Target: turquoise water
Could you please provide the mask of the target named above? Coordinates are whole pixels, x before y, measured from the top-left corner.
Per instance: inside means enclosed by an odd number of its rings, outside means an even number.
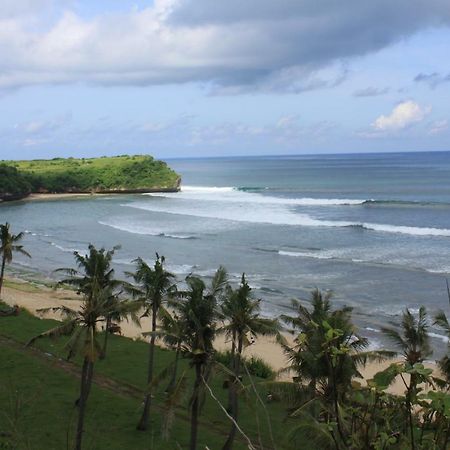
[[[97,197],[90,199],[3,204],[0,208],[0,222],[9,221],[16,230],[27,230],[25,245],[33,255],[33,260],[17,260],[17,269],[36,271],[47,277],[54,277],[52,270],[58,267],[72,265],[72,251],[84,251],[90,242],[108,247],[121,244],[116,260],[118,271],[131,270],[131,260],[138,256],[151,260],[156,251],[165,255],[170,268],[181,280],[192,272],[208,278],[221,263],[226,266],[233,281],[237,282],[241,273],[245,271],[257,296],[263,299],[264,311],[268,316],[283,313],[292,297],[306,298],[313,287],[333,290],[336,304],[349,304],[355,308],[355,321],[377,346],[381,344],[380,325],[398,321],[400,312],[406,307],[416,309],[423,303],[432,311],[448,307],[444,278],[450,274],[450,153],[404,153],[389,154],[203,159],[170,160],[169,164],[183,176],[183,188],[181,193]],[[437,334],[435,341],[444,344],[444,339]]]

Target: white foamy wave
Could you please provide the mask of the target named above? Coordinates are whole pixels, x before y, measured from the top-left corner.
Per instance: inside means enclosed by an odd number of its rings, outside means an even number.
[[[185,275],[191,273],[196,267],[191,265],[185,264],[174,264],[166,263],[165,267],[167,271],[177,275]],[[125,259],[115,258],[114,263],[119,265],[134,266],[135,264],[134,259]],[[149,259],[145,259],[145,262],[151,266],[154,264],[154,260]]]
[[[450,274],[450,267],[442,267],[444,268],[434,269],[427,269],[427,271],[431,273],[442,274]]]
[[[75,253],[73,252],[83,253],[84,251],[85,250],[80,250],[78,249],[65,247],[60,245],[53,242],[51,242],[51,246],[52,246],[63,252],[68,253]]]
[[[333,259],[333,256],[326,254],[317,253],[309,252],[297,252],[280,250],[279,252],[278,250],[278,254],[282,256],[299,257],[308,257],[320,259]]]
[[[271,205],[269,204],[293,206],[328,206],[351,205],[363,205],[368,200],[354,199],[337,199],[315,198],[289,198],[269,196],[251,192],[242,191],[237,188],[227,187],[183,186],[180,192],[174,193],[153,193],[144,195],[153,197],[172,198],[183,200],[212,201],[216,202],[264,204]]]
[[[214,187],[202,186],[182,186],[181,188],[181,192],[187,192],[185,193],[192,192],[214,193],[227,192],[232,192],[236,190],[236,188],[232,187],[220,187],[212,186]]]
[[[380,333],[381,331],[382,330],[370,327],[365,327],[365,330],[376,333]]]
[[[129,207],[154,212],[224,220],[229,220],[237,222],[260,223],[280,225],[286,225],[316,227],[356,228],[380,232],[404,234],[414,236],[427,236],[450,237],[450,229],[446,229],[426,227],[415,227],[396,225],[356,222],[322,220],[313,218],[306,214],[300,213],[276,206],[269,208],[256,204],[249,208],[242,205],[225,204],[220,209],[219,207],[213,208],[208,205],[192,204],[185,204],[142,202],[138,202],[121,205],[125,207]]]
[[[450,237],[450,229],[445,229],[429,227],[413,227],[405,226],[391,225],[368,223],[357,223],[346,225],[348,226],[352,226],[364,228],[370,230],[393,233],[407,234],[417,236],[439,236]]]
[[[148,227],[128,224],[117,224],[101,221],[97,222],[102,225],[110,227],[118,230],[123,231],[134,234],[146,235],[163,237],[175,239],[195,239],[196,237],[191,235],[187,235],[171,233],[167,233],[160,230],[149,229]]]
[[[429,331],[429,336],[433,338],[438,339],[444,342],[444,343],[448,343],[449,341],[448,337],[444,335],[436,333],[430,332]]]

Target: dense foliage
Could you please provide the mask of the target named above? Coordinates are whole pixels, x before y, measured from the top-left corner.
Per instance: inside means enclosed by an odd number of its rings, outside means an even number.
[[[156,160],[150,156],[118,156],[87,159],[64,158],[56,158],[52,160],[7,161],[0,167],[7,168],[8,174],[4,183],[8,185],[15,185],[18,180],[34,192],[66,193],[77,192],[142,191],[165,189],[177,189],[179,182],[179,176],[162,161]]]
[[[30,193],[32,188],[31,184],[25,175],[24,175],[17,170],[17,168],[9,166],[5,164],[0,164],[0,200],[4,200],[13,199],[24,197]]]
[[[139,370],[146,381],[135,397],[134,417],[138,414],[142,393],[148,401],[139,430],[151,429],[152,442],[148,448],[172,448],[160,444],[171,439],[172,428],[176,429],[173,448],[272,449],[377,450],[446,450],[450,443],[450,374],[447,356],[440,361],[441,373],[425,366],[424,361],[432,356],[429,329],[433,322],[449,335],[450,325],[443,311],[432,320],[423,306],[416,314],[406,309],[397,328],[383,328],[383,332],[391,339],[398,351],[370,350],[368,339],[359,335],[352,321],[352,308],[334,308],[329,294],[314,289],[310,302],[292,300],[291,313],[270,320],[260,316],[259,300],[254,299],[244,274],[238,287],[230,286],[225,269],[220,267],[208,283],[190,274],[178,288],[172,275],[164,270],[164,258],[158,255],[153,267],[138,257],[135,272],[130,273],[133,283],[117,282],[111,267],[114,251],[97,250],[92,244],[87,255],[74,254],[78,269],[64,269],[69,277],[62,281],[76,288],[81,297],[81,307],[77,310],[63,306],[56,308],[66,320],[47,329],[45,323],[31,343],[65,335],[70,337],[57,356],[64,350],[81,365],[81,382],[76,405],[79,424],[59,423],[69,430],[75,430],[76,449],[85,448],[86,422],[92,434],[100,426],[109,425],[112,433],[121,428],[121,436],[132,437],[134,420],[128,420],[125,430],[119,424],[120,411],[108,424],[102,415],[95,415],[94,403],[87,404],[93,382],[93,368],[112,377],[106,385],[122,379],[124,392],[129,392]],[[143,331],[143,336],[149,336],[151,345],[129,341],[119,352],[112,344],[104,361],[97,361],[106,352],[99,343],[100,324],[129,317],[138,320],[138,315],[151,317],[151,329]],[[262,361],[245,357],[245,350],[261,335],[272,335],[282,347],[286,355],[288,381],[273,380],[271,371]],[[388,364],[365,383],[360,372],[368,361],[382,361],[395,356],[397,360]],[[221,334],[225,335],[230,351],[221,354],[215,350],[215,338]],[[289,327],[293,337],[291,341],[279,333],[281,322]],[[31,328],[10,326],[14,335],[31,333]],[[172,350],[163,350],[154,345],[159,337]],[[394,396],[389,387],[399,381],[402,387]],[[43,351],[53,351],[55,344],[44,344]],[[10,433],[8,443],[14,444],[14,433]],[[188,425],[179,426],[182,414]],[[181,429],[183,434],[181,447],[178,434]],[[22,391],[16,389],[11,394],[17,395]],[[15,320],[9,317],[0,320]]]

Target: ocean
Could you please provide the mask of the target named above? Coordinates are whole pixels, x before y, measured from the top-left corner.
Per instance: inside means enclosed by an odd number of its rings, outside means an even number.
[[[237,283],[244,271],[256,297],[261,298],[265,316],[287,313],[291,298],[308,299],[312,288],[332,290],[335,306],[348,305],[354,307],[354,319],[362,334],[370,338],[373,348],[387,345],[379,327],[399,323],[401,313],[406,307],[415,311],[424,304],[432,315],[440,308],[450,313],[445,281],[450,272],[450,152],[424,153],[366,154],[189,159],[168,160],[169,165],[182,175],[182,189],[180,193],[104,196],[78,199],[9,203],[0,206],[0,222],[10,221],[15,232],[26,230],[24,245],[34,258],[30,260],[18,257],[11,269],[21,276],[55,279],[54,268],[73,266],[73,251],[85,252],[89,243],[108,248],[121,244],[115,260],[118,273],[133,269],[132,262],[138,255],[151,262],[156,252],[165,256],[169,268],[181,282],[190,272],[209,279],[220,264],[227,268],[232,282]],[[432,328],[432,335],[439,353],[445,349],[446,340],[437,329]]]

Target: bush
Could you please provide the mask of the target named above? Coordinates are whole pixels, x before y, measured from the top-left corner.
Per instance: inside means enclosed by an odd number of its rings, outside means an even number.
[[[275,372],[263,359],[253,356],[252,355],[249,359],[244,357],[242,358],[247,368],[250,375],[265,379],[271,379],[275,378]],[[222,364],[227,367],[231,367],[231,354],[230,350],[225,352],[215,352],[215,359],[218,363]],[[245,375],[245,368],[243,372]]]

